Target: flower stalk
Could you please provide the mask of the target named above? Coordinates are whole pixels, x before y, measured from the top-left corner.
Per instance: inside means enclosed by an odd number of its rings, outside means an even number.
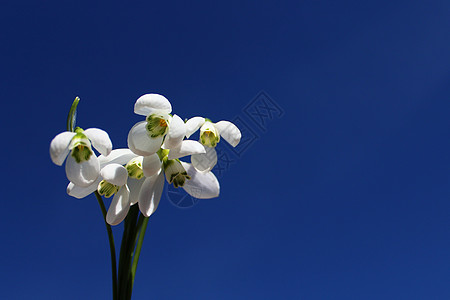
[[[131,272],[131,283],[128,283],[132,286],[129,288],[130,294],[130,300],[131,298],[131,293],[132,289],[133,289],[135,276],[142,246],[145,235],[146,229],[149,221],[149,217],[146,217],[141,214],[139,217],[138,224],[138,239],[132,265]]]
[[[113,300],[118,300],[117,274],[116,257],[115,251],[115,247],[113,233],[111,227],[106,221],[106,216],[107,212],[103,202],[103,200],[99,193],[96,190],[95,194],[102,212],[108,235],[109,242],[110,248],[112,276],[112,286]]]

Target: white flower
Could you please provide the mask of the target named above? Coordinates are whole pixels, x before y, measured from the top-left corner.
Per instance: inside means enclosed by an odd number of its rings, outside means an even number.
[[[107,156],[102,155],[98,158],[101,168],[100,175],[95,182],[86,187],[82,187],[70,182],[67,188],[67,193],[72,196],[78,198],[83,198],[97,190],[99,194],[108,198],[114,195],[110,206],[107,213],[106,220],[110,225],[117,225],[126,217],[130,206],[137,203],[140,190],[143,180],[138,180],[143,177],[142,168],[142,157],[139,157],[128,149],[115,149]],[[140,165],[140,173],[139,170],[139,163]]]
[[[142,121],[135,124],[131,129],[128,135],[128,147],[135,153],[139,155],[146,156],[156,153],[162,146],[167,149],[171,149],[179,147],[186,133],[185,123],[178,115],[170,116],[172,109],[170,102],[164,96],[156,94],[146,94],[137,99],[134,108],[135,113],[146,117],[146,121]],[[164,140],[164,146],[162,144]]]
[[[118,224],[126,217],[130,206],[139,203],[139,207],[143,215],[147,217],[151,215],[156,209],[159,203],[164,185],[164,174],[165,172],[169,182],[180,186],[185,185],[186,189],[190,189],[193,196],[203,196],[196,191],[201,190],[209,190],[206,188],[195,188],[198,184],[186,184],[183,179],[191,178],[181,166],[178,158],[193,154],[204,153],[204,147],[196,141],[184,140],[180,146],[173,150],[160,150],[159,153],[164,155],[167,166],[165,169],[157,153],[146,156],[138,156],[128,149],[121,149],[113,150],[109,156],[100,156],[99,160],[101,168],[100,175],[95,182],[86,187],[80,187],[71,182],[67,188],[68,194],[77,198],[83,198],[97,190],[102,195],[106,197],[114,196],[108,211],[106,220],[109,224],[114,225]]]
[[[94,182],[99,175],[100,169],[100,165],[97,157],[93,151],[91,145],[103,155],[108,155],[112,149],[112,144],[108,135],[105,131],[95,128],[91,128],[83,131],[81,128],[77,127],[74,132],[64,132],[59,134],[51,141],[50,148],[50,155],[53,162],[60,166],[66,161],[65,167],[67,178],[72,182],[80,186],[88,186]]]
[[[117,225],[125,218],[131,205],[130,200],[130,191],[127,185],[128,173],[126,168],[119,164],[110,164],[101,169],[101,175],[103,179],[98,186],[98,190],[99,194],[108,198],[114,195],[107,213],[106,218],[107,223],[111,225]]]
[[[102,169],[106,166],[110,164],[115,164],[124,165],[138,156],[128,149],[115,149],[107,156],[99,155],[98,160],[100,165],[100,169]],[[67,187],[67,193],[71,196],[80,199],[85,197],[97,190],[99,184],[104,178],[100,175],[93,183],[88,186],[80,186],[70,182]]]
[[[221,137],[225,139],[231,146],[235,147],[239,144],[241,137],[241,133],[237,126],[228,121],[220,121],[216,123],[211,122],[210,120],[202,117],[193,117],[186,122],[186,137],[188,138],[200,128],[200,141],[205,147],[205,154],[200,154],[192,155],[191,162],[196,169],[201,172],[207,172],[213,169],[217,162],[217,154],[214,148],[215,148]]]
[[[146,177],[141,189],[138,202],[141,213],[147,217],[154,213],[158,206],[164,186],[164,175],[169,183],[173,183],[175,187],[183,187],[191,196],[202,199],[217,197],[219,195],[220,187],[217,179],[212,172],[200,173],[189,164],[179,161],[179,157],[204,152],[203,146],[198,142],[186,140],[182,142],[182,146],[178,149],[174,150],[161,150],[156,154],[150,155],[143,158],[143,172]]]
[[[202,199],[208,199],[218,197],[220,192],[220,186],[218,181],[214,173],[210,172],[198,172],[191,164],[181,161],[180,161],[183,167],[191,178],[191,179],[186,182],[183,187],[186,192],[190,195],[195,198]]]

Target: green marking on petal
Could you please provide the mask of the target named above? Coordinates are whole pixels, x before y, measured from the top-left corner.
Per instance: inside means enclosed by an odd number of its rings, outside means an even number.
[[[175,188],[181,187],[184,186],[186,180],[192,179],[191,178],[191,177],[187,175],[184,175],[180,173],[173,178],[172,182]]]
[[[176,188],[184,186],[186,180],[190,180],[191,178],[187,173],[186,171],[178,159],[172,160],[168,160],[167,157],[163,163],[164,171],[167,178],[170,184],[171,182],[174,186]]]
[[[214,124],[209,121],[208,121],[204,123],[200,129],[200,141],[204,146],[211,147],[215,147],[220,140],[220,136],[217,130],[214,126]]]
[[[140,156],[133,159],[128,162],[125,167],[127,169],[129,177],[133,178],[140,179],[144,176],[143,169],[142,170],[143,157]]]
[[[85,162],[83,161],[88,161],[91,155],[92,155],[92,152],[87,146],[80,144],[74,148],[71,153],[72,157],[74,157],[75,161],[78,163]]]
[[[169,181],[171,184],[173,182],[174,178],[175,178],[180,174],[178,173],[174,173],[172,174],[171,175]]]
[[[71,155],[75,160],[78,163],[85,162],[83,161],[88,161],[93,153],[89,139],[85,136],[82,129],[78,127],[75,130],[76,134],[72,139],[69,148],[71,150]]]
[[[146,129],[150,137],[155,138],[160,136],[164,136],[167,132],[169,127],[168,124],[168,118],[160,114],[152,114],[148,116],[147,116],[146,120],[147,122]]]
[[[120,187],[112,184],[106,181],[107,180],[102,180],[99,184],[97,189],[99,194],[108,198],[110,197],[119,191]]]

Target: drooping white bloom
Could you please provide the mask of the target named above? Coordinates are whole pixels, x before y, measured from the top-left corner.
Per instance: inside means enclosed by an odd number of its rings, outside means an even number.
[[[164,153],[168,166],[165,170],[163,163],[158,154],[154,154],[146,156],[139,156],[127,149],[121,149],[113,150],[109,156],[100,156],[99,159],[101,168],[100,175],[95,182],[86,187],[81,187],[69,182],[67,189],[68,194],[77,198],[83,198],[97,190],[102,195],[106,197],[114,196],[107,214],[107,222],[112,225],[119,224],[126,216],[130,206],[139,203],[139,207],[144,216],[150,216],[156,209],[159,203],[162,193],[164,185],[164,173],[168,179],[169,183],[173,183],[177,186],[182,186],[185,182],[182,178],[190,178],[178,160],[178,158],[189,155],[201,153],[205,151],[203,146],[199,143],[195,141],[184,140],[175,150],[162,150],[158,153]],[[197,183],[191,188],[193,195],[197,195],[195,187]],[[189,188],[190,185],[185,185]]]
[[[146,120],[136,123],[131,129],[128,135],[128,147],[135,153],[139,155],[146,156],[156,153],[162,146],[167,149],[171,149],[179,147],[186,133],[186,129],[185,124],[179,116],[176,115],[170,116],[172,109],[170,102],[164,96],[156,94],[146,94],[137,99],[134,108],[135,113],[146,117]]]
[[[100,169],[102,169],[106,166],[110,164],[115,164],[124,165],[138,156],[128,149],[116,149],[111,151],[111,152],[108,156],[100,155],[98,159],[100,165]],[[83,198],[97,190],[99,184],[104,178],[100,175],[96,180],[88,186],[80,186],[72,182],[69,183],[67,187],[67,192],[69,195],[79,199]]]
[[[128,149],[115,149],[107,156],[102,155],[98,158],[101,168],[100,175],[94,183],[86,187],[78,186],[70,182],[67,188],[68,194],[77,198],[83,198],[97,190],[99,194],[108,198],[114,195],[110,206],[107,213],[106,220],[110,225],[117,225],[125,218],[129,210],[130,206],[136,204],[143,180],[139,180],[143,178],[142,165],[142,157],[139,157]]]
[[[180,161],[183,167],[191,179],[184,183],[183,189],[190,195],[195,198],[202,199],[208,199],[218,197],[220,192],[220,185],[216,177],[213,172],[198,172],[195,167],[191,164],[181,161]]]
[[[228,121],[220,121],[216,123],[211,122],[210,120],[202,117],[193,117],[186,122],[186,137],[188,138],[200,128],[200,141],[205,147],[205,154],[196,154],[191,157],[191,161],[194,167],[200,172],[207,172],[213,169],[217,162],[217,154],[214,148],[216,147],[219,142],[221,137],[227,141],[231,146],[235,147],[239,144],[241,137],[241,133],[237,126]]]
[[[117,225],[125,218],[131,205],[130,200],[130,191],[127,185],[128,173],[126,168],[118,164],[110,164],[101,169],[101,175],[103,179],[98,186],[98,190],[99,194],[108,198],[114,195],[107,213],[106,218],[107,223],[111,225]]]
[[[99,175],[100,169],[100,165],[97,157],[93,151],[92,146],[103,155],[107,156],[112,151],[112,143],[107,133],[101,129],[93,128],[83,130],[77,127],[74,132],[67,131],[59,134],[51,141],[50,148],[50,155],[53,162],[60,166],[66,161],[65,171],[68,179],[79,186],[86,187],[93,183]]]
[[[187,163],[181,162],[178,158],[188,155],[204,152],[204,148],[200,143],[193,141],[183,141],[181,147],[175,150],[161,150],[156,154],[150,155],[143,158],[143,171],[146,178],[142,185],[138,202],[141,213],[147,217],[154,213],[158,206],[164,186],[164,175],[169,183],[177,187],[183,187],[191,196],[202,199],[218,197],[220,188],[217,178],[210,172],[201,174]]]

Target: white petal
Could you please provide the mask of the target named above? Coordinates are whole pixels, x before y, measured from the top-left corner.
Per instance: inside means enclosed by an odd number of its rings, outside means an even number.
[[[51,142],[50,147],[50,155],[53,162],[57,165],[61,166],[69,153],[69,146],[72,139],[75,135],[76,133],[67,131],[57,135]]]
[[[137,179],[129,177],[127,183],[127,185],[130,191],[130,205],[133,205],[137,203],[139,199],[139,196],[142,185],[145,180],[146,179]]]
[[[173,115],[169,125],[169,130],[167,135],[165,139],[164,146],[165,149],[170,149],[178,146],[182,141],[183,140],[186,133],[186,127],[184,121],[177,115]]]
[[[134,112],[140,115],[147,116],[156,111],[160,111],[162,112],[169,113],[173,110],[170,103],[164,96],[157,94],[146,94],[137,99],[134,108]]]
[[[99,153],[106,156],[109,155],[112,149],[112,143],[107,132],[97,128],[89,128],[84,131],[84,133],[90,140],[94,148],[99,151]]]
[[[161,168],[162,163],[159,158],[160,157],[156,154],[152,154],[152,155],[144,157],[142,166],[144,175],[146,177],[150,177],[157,173]]]
[[[144,216],[149,217],[157,208],[160,200],[164,185],[164,173],[160,172],[159,174],[156,174],[151,177],[146,178],[142,185],[140,193],[138,202],[140,211]]]
[[[204,154],[196,154],[191,156],[191,161],[196,170],[200,172],[207,172],[213,169],[217,162],[217,153],[214,147],[204,147],[206,151]]]
[[[200,128],[205,122],[205,118],[201,117],[193,117],[186,122],[186,138],[188,138]]]
[[[133,126],[128,135],[128,146],[130,150],[139,155],[145,156],[153,154],[157,152],[160,148],[163,140],[163,136],[161,136],[154,138],[149,137],[146,128],[147,121],[143,121],[139,122]]]
[[[100,174],[103,178],[105,180],[113,185],[122,186],[127,182],[128,176],[128,172],[124,166],[117,164],[110,164],[101,169]]]
[[[190,164],[183,162],[181,162],[183,166],[191,177],[191,179],[186,181],[183,187],[186,191],[190,195],[195,198],[202,199],[207,199],[211,198],[218,197],[220,192],[220,186],[218,180],[212,172],[201,173],[196,171],[196,169]]]
[[[100,167],[102,168],[108,164],[112,163],[116,163],[122,165],[126,164],[127,163],[132,159],[138,156],[138,155],[132,152],[131,150],[127,149],[116,149],[111,151],[111,153],[107,156],[100,155],[98,158],[99,159]]]
[[[116,225],[123,221],[126,216],[128,212],[130,207],[130,203],[129,196],[130,192],[126,184],[120,188],[120,189],[114,196],[110,206],[107,213],[106,220],[108,224],[112,225]]]
[[[220,135],[230,144],[234,147],[236,147],[240,141],[241,137],[241,133],[237,126],[232,123],[228,121],[220,121],[214,124],[215,128],[219,131]]]
[[[197,154],[202,153],[206,153],[205,148],[202,144],[196,141],[188,140],[183,140],[178,147],[177,147],[170,149],[168,156],[168,159],[175,159],[189,155]]]
[[[65,167],[66,173],[67,178],[76,185],[82,187],[86,187],[93,183],[98,177],[100,172],[100,167],[98,159],[93,152],[90,159],[81,163],[76,162],[72,155],[68,155]]]
[[[93,183],[86,187],[81,187],[76,185],[71,182],[68,184],[67,189],[67,194],[76,198],[80,199],[85,197],[97,190],[98,185],[102,179],[99,175],[96,181],[93,182]]]

